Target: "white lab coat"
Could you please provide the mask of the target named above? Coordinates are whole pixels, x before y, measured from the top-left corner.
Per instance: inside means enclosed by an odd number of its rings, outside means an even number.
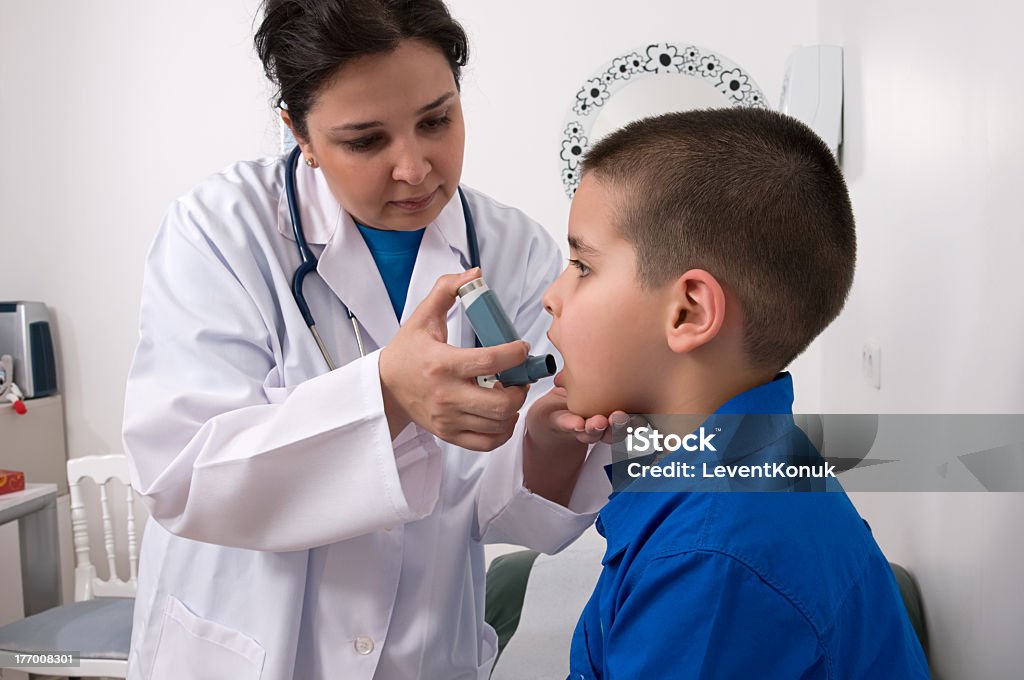
[[[522,424],[510,442],[491,453],[470,452],[440,441],[412,424],[392,443],[383,408],[376,352],[399,328],[377,269],[351,218],[334,200],[320,172],[299,164],[297,186],[307,239],[319,258],[318,275],[309,276],[304,288],[320,332],[340,368],[330,373],[291,296],[290,281],[298,262],[283,190],[284,158],[232,165],[171,205],[149,255],[143,289],[139,344],[127,385],[124,437],[134,485],[153,513],[143,540],[128,678],[151,680],[377,678],[486,679],[496,651],[495,632],[482,621],[484,586],[483,542],[515,542],[547,552],[560,551],[589,525],[608,494],[607,478],[596,462],[586,464],[568,509],[533,494],[522,486]],[[485,277],[536,354],[551,352],[540,296],[561,268],[559,250],[542,228],[519,212],[466,188],[475,221]],[[469,267],[463,211],[457,194],[426,230],[410,284],[404,320],[442,275]],[[457,304],[448,315],[449,343],[473,346],[473,332]],[[340,297],[360,319],[369,356],[360,358]],[[531,400],[550,389],[549,379],[532,387]]]

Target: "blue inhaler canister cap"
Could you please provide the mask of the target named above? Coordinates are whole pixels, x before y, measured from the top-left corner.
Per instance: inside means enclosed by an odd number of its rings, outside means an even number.
[[[482,345],[488,347],[516,341],[521,339],[495,294],[481,277],[469,282],[458,289],[458,295],[473,328]],[[553,375],[557,369],[554,357],[549,354],[539,356],[530,355],[522,364],[502,372],[495,376],[483,376],[476,378],[479,385],[492,388],[495,382],[499,381],[506,386],[531,384],[543,378]]]

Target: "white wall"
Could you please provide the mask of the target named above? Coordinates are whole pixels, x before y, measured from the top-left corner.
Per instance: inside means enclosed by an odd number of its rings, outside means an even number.
[[[464,78],[463,90],[467,121],[466,179],[494,196],[519,207],[544,223],[560,243],[564,242],[569,204],[561,186],[558,158],[563,122],[582,83],[611,59],[653,42],[693,43],[722,53],[747,70],[763,89],[770,104],[778,102],[785,59],[795,45],[813,43],[816,29],[814,0],[788,0],[770,3],[735,0],[713,3],[682,3],[669,0],[642,0],[629,3],[576,0],[523,0],[513,3],[481,2],[477,0],[448,0],[454,15],[461,20],[471,38],[471,62]]]
[[[848,308],[819,345],[822,359],[822,409],[827,412],[928,413],[1024,413],[1024,287],[1020,275],[1024,228],[1020,207],[1024,134],[1019,125],[1024,96],[1018,85],[1024,60],[1018,34],[1024,11],[1015,3],[913,2],[819,0],[821,41],[843,45],[846,53],[845,164],[859,227],[858,275]],[[910,568],[921,585],[937,678],[1020,678],[1024,656],[1020,642],[1024,637],[1024,587],[1018,575],[1024,556],[1024,533],[1020,528],[1024,497],[1020,494],[860,494],[854,499],[889,558]],[[869,388],[859,375],[859,349],[867,337],[877,338],[882,348],[882,390]]]
[[[173,198],[236,158],[256,156],[274,150],[275,127],[267,104],[269,94],[251,46],[251,22],[256,0],[228,0],[214,3],[190,0],[168,4],[112,0],[84,3],[0,0],[0,144],[6,161],[0,165],[0,253],[0,298],[41,300],[49,304],[59,341],[62,387],[66,400],[68,446],[71,456],[119,451],[124,382],[137,338],[137,319],[144,255],[167,206]]]

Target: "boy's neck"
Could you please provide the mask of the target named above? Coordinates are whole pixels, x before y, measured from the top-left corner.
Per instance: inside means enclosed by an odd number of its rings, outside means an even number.
[[[674,375],[663,381],[664,389],[657,399],[650,413],[669,414],[693,414],[708,415],[714,413],[724,404],[735,396],[771,381],[777,373],[773,371],[758,371],[725,363],[697,362],[682,363]]]

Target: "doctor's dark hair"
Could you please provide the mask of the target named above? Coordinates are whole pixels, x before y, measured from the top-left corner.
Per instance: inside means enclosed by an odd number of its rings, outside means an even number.
[[[435,46],[447,59],[458,87],[462,68],[468,61],[468,39],[461,25],[453,19],[442,0],[263,0],[263,20],[254,37],[255,46],[267,76],[278,88],[274,105],[287,109],[299,138],[308,139],[307,115],[322,88],[329,85],[341,66],[358,57],[391,52],[403,40],[416,39]]]
[[[781,370],[800,354],[841,312],[852,283],[856,256],[855,223],[847,188],[836,159],[822,140],[804,124],[788,116],[763,109],[731,108],[674,113],[635,122],[599,140],[583,159],[582,176],[593,175],[609,192],[619,233],[634,246],[638,281],[646,289],[661,286],[691,269],[705,269],[738,299],[745,319],[744,348],[751,364],[758,369]]]

